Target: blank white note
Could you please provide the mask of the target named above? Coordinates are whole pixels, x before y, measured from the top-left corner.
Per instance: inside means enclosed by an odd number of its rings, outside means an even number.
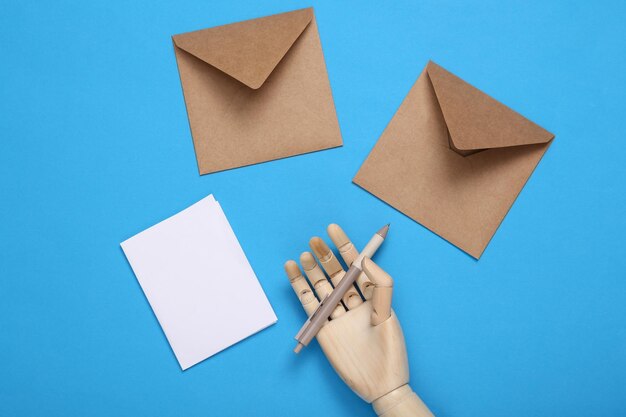
[[[231,227],[218,202],[210,195],[192,206],[123,242],[121,246],[169,342],[182,369],[186,369],[245,338],[269,326],[277,321],[275,314]]]

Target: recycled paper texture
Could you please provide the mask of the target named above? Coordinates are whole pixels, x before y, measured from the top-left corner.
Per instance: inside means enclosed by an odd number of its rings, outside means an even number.
[[[519,193],[551,143],[555,136],[434,63],[429,62],[353,180],[358,185],[476,258],[480,257]]]
[[[172,36],[200,174],[205,174],[305,153],[341,146],[342,142],[314,13],[312,7],[295,11]]]

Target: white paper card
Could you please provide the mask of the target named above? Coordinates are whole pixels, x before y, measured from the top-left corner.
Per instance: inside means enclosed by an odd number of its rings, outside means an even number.
[[[186,369],[245,338],[269,326],[278,320],[233,231],[218,202],[210,195],[192,206],[123,242],[121,246],[169,342],[182,369]]]

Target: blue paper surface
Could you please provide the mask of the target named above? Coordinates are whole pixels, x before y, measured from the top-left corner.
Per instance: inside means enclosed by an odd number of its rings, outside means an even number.
[[[113,2],[4,1],[0,12],[0,416],[192,416],[227,415],[320,416],[373,415],[371,408],[356,397],[336,376],[315,343],[296,358],[293,337],[305,317],[283,273],[283,263],[306,249],[310,236],[323,235],[328,222],[339,222],[360,247],[379,226],[391,221],[390,237],[375,259],[395,278],[394,308],[404,327],[414,388],[437,416],[514,416],[612,417],[626,415],[626,259],[625,255],[626,155],[623,149],[626,124],[626,2],[492,1],[474,3],[429,1],[388,3],[315,1]],[[349,182],[430,58],[555,134],[556,138],[479,262]],[[170,37],[174,34],[314,5],[345,147],[199,177]],[[118,243],[212,193],[217,195],[279,319],[278,324],[182,373]]]

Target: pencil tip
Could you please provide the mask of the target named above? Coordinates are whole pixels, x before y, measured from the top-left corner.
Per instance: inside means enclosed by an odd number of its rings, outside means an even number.
[[[382,238],[386,238],[390,225],[391,224],[387,224],[377,232]]]

